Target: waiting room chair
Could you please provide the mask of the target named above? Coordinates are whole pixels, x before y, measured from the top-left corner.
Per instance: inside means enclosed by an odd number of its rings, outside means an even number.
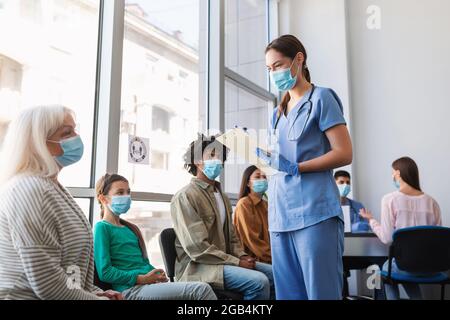
[[[110,290],[112,290],[112,285],[108,283],[106,283],[100,280],[98,274],[95,264],[94,262],[94,285],[101,289],[105,291]]]
[[[175,266],[177,255],[175,245],[176,236],[175,232],[173,228],[169,228],[162,231],[159,238],[159,242],[164,263],[168,277],[171,282],[174,282],[175,272]],[[242,294],[226,290],[213,289],[218,299],[225,300],[242,300],[243,298]]]
[[[436,284],[441,286],[441,300],[445,300],[445,286],[450,284],[450,279],[447,273],[450,269],[450,228],[434,226],[420,226],[400,229],[393,233],[393,244],[390,246],[388,271],[381,271],[381,276],[384,282],[395,285],[404,283],[427,284]],[[407,276],[392,272],[392,260],[395,259],[398,268],[410,273],[425,274],[434,274],[431,276]]]

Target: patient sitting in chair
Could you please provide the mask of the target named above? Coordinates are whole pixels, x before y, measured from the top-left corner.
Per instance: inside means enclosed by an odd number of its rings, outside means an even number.
[[[154,268],[149,262],[144,240],[138,227],[120,218],[120,216],[127,213],[131,205],[130,188],[127,179],[119,175],[113,174],[106,174],[97,182],[96,189],[97,198],[101,207],[101,216],[102,220],[95,225],[94,236],[94,257],[99,280],[111,284],[114,290],[121,292],[124,298],[128,300],[217,300],[216,295],[208,284],[200,282],[183,282],[169,283],[164,270]]]

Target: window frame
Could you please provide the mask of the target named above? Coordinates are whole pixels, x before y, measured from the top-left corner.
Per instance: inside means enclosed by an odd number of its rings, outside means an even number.
[[[229,82],[241,89],[259,98],[273,104],[273,108],[277,105],[278,99],[277,95],[276,95],[270,91],[274,91],[270,82],[269,76],[267,79],[267,84],[265,89],[251,80],[245,77],[225,66],[225,62],[223,61],[220,66],[221,81],[221,88],[223,91],[225,97],[225,82]],[[278,35],[278,0],[265,0],[266,8],[266,40],[268,44],[272,39]],[[220,105],[220,113],[217,117],[221,118],[217,121],[220,125],[220,132],[224,132],[225,128],[225,105],[224,101],[219,99],[215,101]],[[223,12],[215,12],[216,16],[216,21],[221,21],[223,27],[225,23],[225,21],[220,20],[224,14],[225,10],[224,5],[225,0],[219,0],[224,3],[220,9]],[[236,205],[238,200],[238,194],[226,192],[227,194],[233,206]],[[224,48],[225,34],[222,26],[220,36],[218,37],[222,43],[222,48]],[[226,174],[222,173],[220,179],[223,186],[225,185]]]

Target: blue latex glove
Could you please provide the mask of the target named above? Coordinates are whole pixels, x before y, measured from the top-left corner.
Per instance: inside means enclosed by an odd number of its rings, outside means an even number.
[[[257,147],[256,151],[256,155],[261,159],[268,165],[273,168],[279,171],[287,173],[289,175],[295,176],[299,175],[299,169],[297,163],[293,163],[288,160],[278,153],[273,152],[269,154],[263,150]]]

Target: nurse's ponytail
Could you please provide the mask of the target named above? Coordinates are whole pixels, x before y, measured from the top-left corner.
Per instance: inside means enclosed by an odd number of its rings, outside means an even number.
[[[272,41],[267,47],[265,51],[266,53],[270,50],[273,49],[287,57],[294,60],[300,51],[304,56],[304,63],[302,67],[302,73],[305,79],[311,84],[311,76],[310,71],[307,65],[307,53],[305,48],[299,39],[292,35],[284,35]],[[279,108],[279,114],[283,113],[286,109],[289,101],[290,101],[290,96],[289,92],[286,92],[281,101]]]

